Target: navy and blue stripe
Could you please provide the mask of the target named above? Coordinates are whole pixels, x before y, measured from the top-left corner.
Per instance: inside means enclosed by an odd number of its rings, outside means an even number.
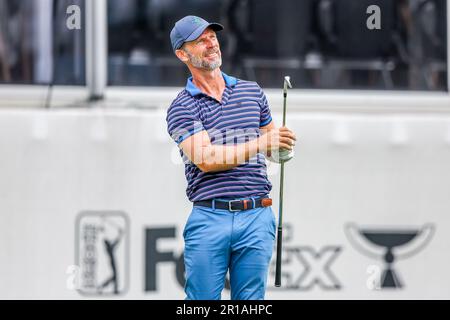
[[[177,144],[200,131],[206,130],[213,144],[231,144],[242,143],[259,137],[261,127],[270,123],[272,119],[267,100],[262,90],[257,83],[234,78],[222,73],[226,84],[221,102],[201,92],[192,82],[192,77],[187,80],[186,88],[180,92],[169,108],[166,117],[168,132]],[[222,198],[226,199],[264,196],[270,193],[272,186],[267,177],[265,158],[263,154],[258,154],[247,162],[227,171],[204,173],[184,155],[180,148],[180,154],[185,162],[185,174],[187,181],[186,193],[190,201],[206,200],[216,198]]]

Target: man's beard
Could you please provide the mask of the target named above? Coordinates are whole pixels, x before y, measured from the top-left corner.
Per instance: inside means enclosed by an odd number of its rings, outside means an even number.
[[[217,50],[217,59],[211,62],[206,60],[204,60],[200,57],[195,56],[186,50],[184,50],[188,56],[190,62],[194,67],[206,69],[211,71],[214,70],[222,65],[222,60]]]

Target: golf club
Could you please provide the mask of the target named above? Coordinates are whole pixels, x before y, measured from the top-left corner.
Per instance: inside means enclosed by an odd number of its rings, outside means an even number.
[[[276,263],[275,284],[276,288],[281,286],[281,272],[282,250],[282,221],[283,199],[283,195],[284,173],[284,162],[282,159],[280,162],[281,167],[280,176],[280,185],[279,208],[278,230],[277,235],[277,248]],[[284,80],[283,93],[283,119],[282,126],[285,126],[286,122],[286,106],[287,94],[288,88],[292,88],[289,76],[285,76]]]

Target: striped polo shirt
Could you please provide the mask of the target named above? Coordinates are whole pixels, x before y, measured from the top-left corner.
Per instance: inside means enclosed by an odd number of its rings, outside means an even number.
[[[220,145],[245,143],[260,136],[260,128],[270,123],[272,119],[267,100],[262,90],[257,83],[235,78],[222,73],[226,85],[221,102],[201,92],[192,82],[192,77],[188,78],[186,88],[181,91],[168,109],[166,118],[169,134],[178,145],[187,138],[203,130],[207,131],[212,144]],[[191,202],[216,198],[231,199],[249,197],[258,197],[268,195],[271,190],[272,186],[268,179],[264,154],[259,153],[247,162],[230,170],[204,173],[192,162],[188,159],[180,148],[180,154],[184,161],[187,184],[186,194]]]

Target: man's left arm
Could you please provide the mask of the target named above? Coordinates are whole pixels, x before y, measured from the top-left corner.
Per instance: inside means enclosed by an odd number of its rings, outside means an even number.
[[[261,108],[260,121],[260,129],[263,134],[268,131],[276,130],[283,131],[287,131],[291,133],[295,138],[295,134],[291,130],[284,126],[285,127],[278,128],[276,127],[272,118],[270,109],[268,101],[262,89],[260,88],[260,104]],[[294,154],[294,150],[281,149],[277,150],[276,149],[271,151],[266,154],[268,160],[274,162],[279,163],[282,161],[286,162],[293,158]]]

